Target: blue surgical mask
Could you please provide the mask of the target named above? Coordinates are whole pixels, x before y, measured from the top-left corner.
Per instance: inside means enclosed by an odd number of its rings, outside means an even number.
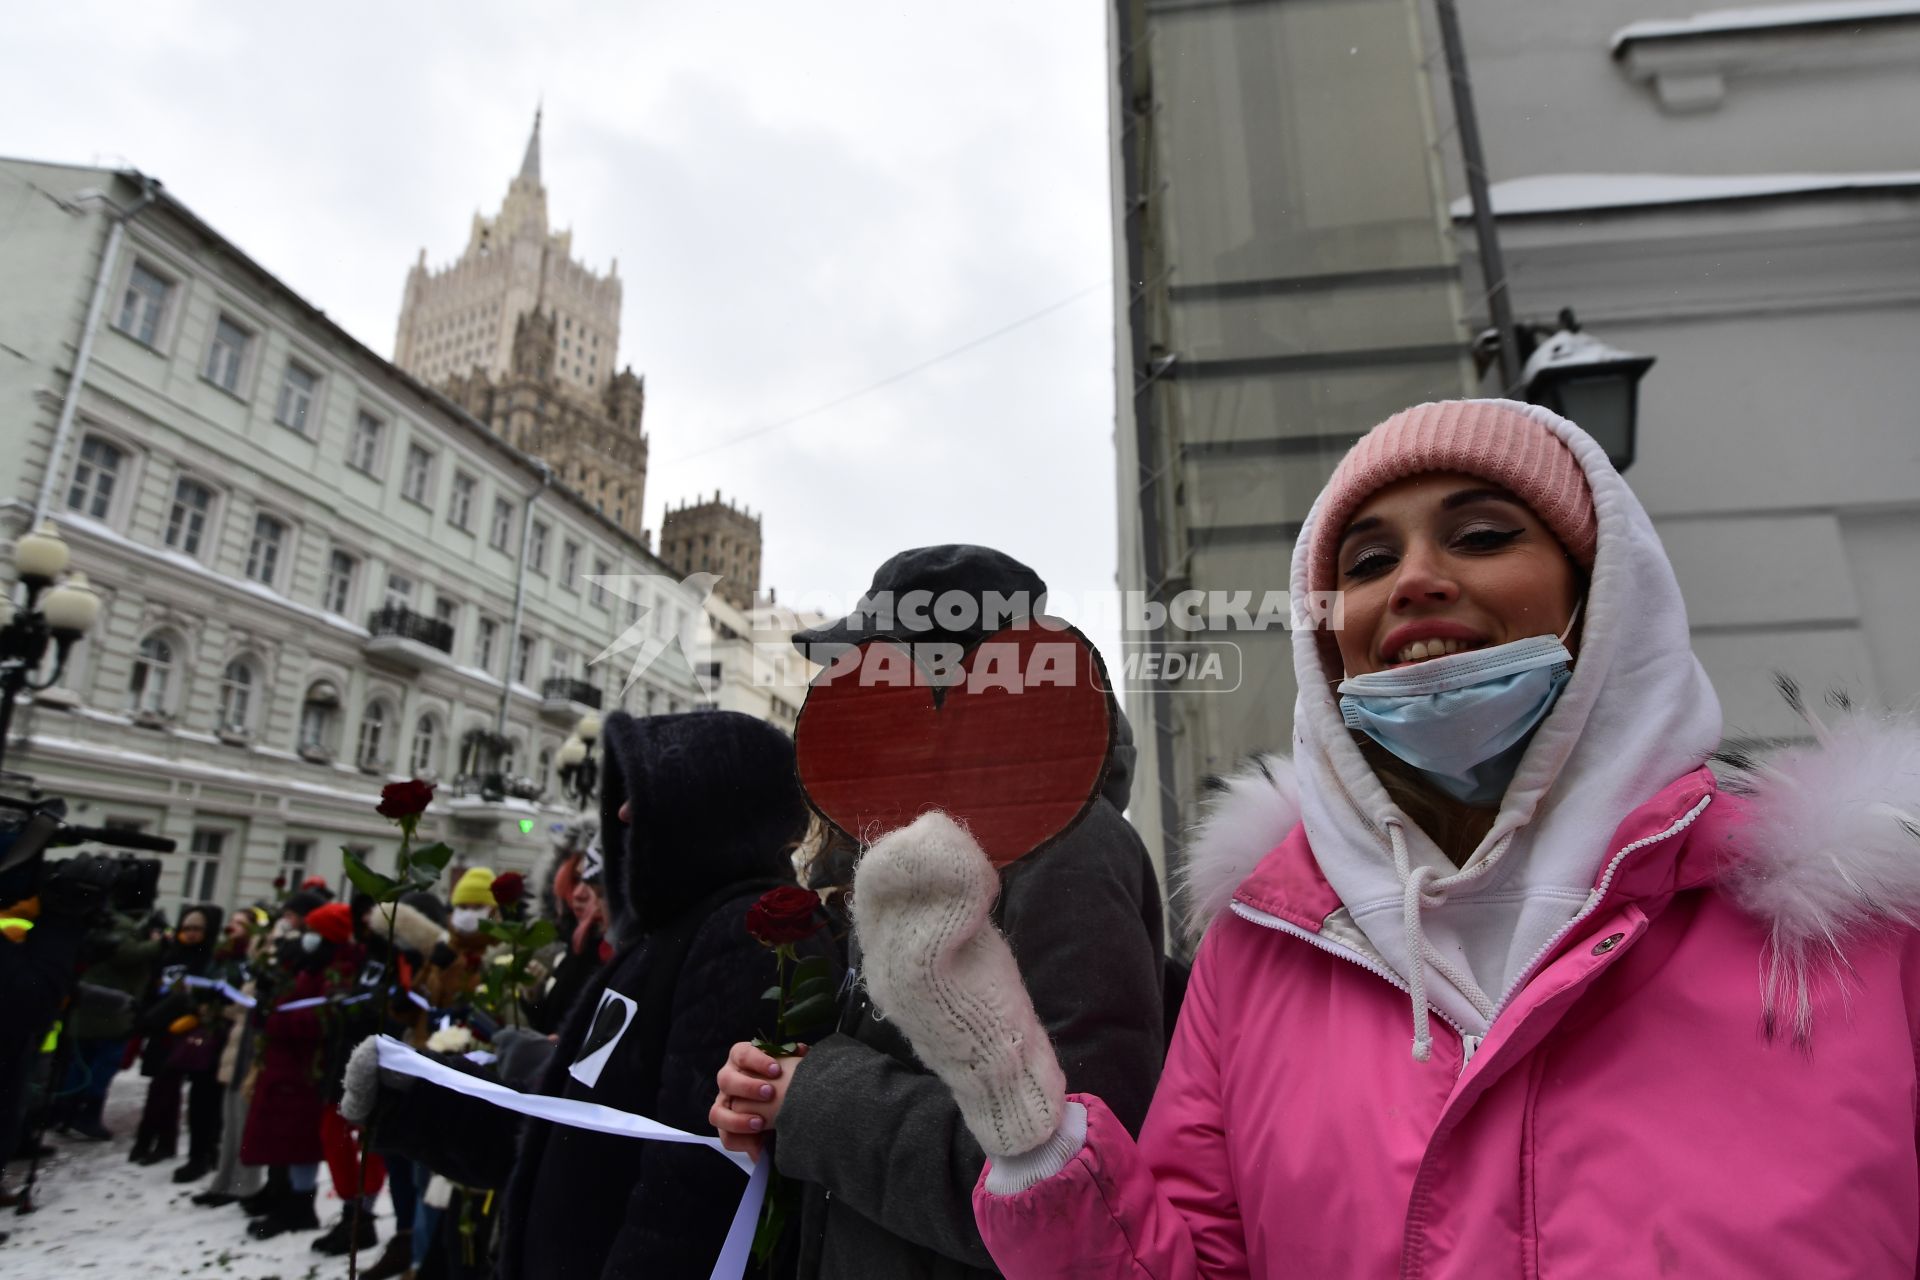
[[[1546,716],[1570,677],[1571,655],[1558,636],[1538,636],[1349,678],[1338,684],[1343,720],[1425,775],[1428,781],[1452,798],[1477,808],[1498,804],[1514,774],[1531,733]]]

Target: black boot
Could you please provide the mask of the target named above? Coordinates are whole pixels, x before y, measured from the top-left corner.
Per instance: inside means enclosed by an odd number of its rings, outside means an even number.
[[[135,1157],[133,1163],[145,1166],[167,1162],[177,1158],[177,1140],[172,1142],[155,1141],[143,1156]]]
[[[378,1243],[377,1229],[373,1220],[373,1211],[362,1207],[357,1214],[352,1205],[348,1205],[335,1225],[311,1244],[312,1251],[337,1257],[371,1247]],[[353,1229],[357,1220],[358,1230]]]
[[[215,1166],[214,1160],[203,1153],[190,1153],[188,1161],[173,1172],[172,1181],[177,1184],[184,1184],[196,1181],[210,1173]]]
[[[360,1272],[361,1280],[399,1280],[412,1272],[412,1242],[410,1230],[400,1230],[391,1237],[381,1255],[372,1267]]]
[[[248,1233],[253,1239],[266,1240],[287,1232],[313,1230],[320,1226],[314,1210],[315,1190],[287,1191],[275,1207],[266,1214],[249,1222]]]
[[[149,1157],[154,1149],[155,1143],[153,1136],[142,1129],[137,1132],[135,1140],[129,1152],[128,1158],[131,1163],[138,1164],[150,1163]]]
[[[250,1218],[266,1215],[291,1191],[285,1166],[269,1166],[266,1183],[259,1191],[238,1201],[244,1213]]]
[[[24,1161],[49,1157],[56,1153],[56,1149],[37,1136],[31,1133],[22,1135],[12,1159]]]

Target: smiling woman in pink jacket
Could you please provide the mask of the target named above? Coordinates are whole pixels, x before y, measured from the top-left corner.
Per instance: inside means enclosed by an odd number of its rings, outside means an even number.
[[[1501,400],[1420,405],[1381,424],[1343,461],[1303,526],[1291,573],[1298,615],[1309,592],[1343,592],[1344,628],[1293,634],[1298,692],[1293,758],[1266,756],[1226,782],[1185,853],[1203,941],[1159,1091],[1137,1143],[1095,1097],[1069,1096],[1004,944],[988,921],[996,877],[965,831],[937,812],[880,841],[861,861],[853,900],[871,994],[951,1088],[992,1160],[974,1196],[982,1236],[1008,1277],[1913,1277],[1920,1268],[1920,1160],[1916,1160],[1916,1032],[1920,1018],[1920,735],[1910,723],[1848,711],[1765,762],[1733,760],[1734,787],[1704,767],[1723,732],[1718,702],[1696,658],[1673,572],[1646,513],[1589,436],[1546,410]]]

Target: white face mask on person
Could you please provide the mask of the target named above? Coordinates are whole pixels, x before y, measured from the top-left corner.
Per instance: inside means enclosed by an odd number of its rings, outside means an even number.
[[[486,914],[485,909],[470,907],[460,907],[454,909],[451,914],[452,926],[457,932],[472,933],[477,931]]]
[[[1543,721],[1570,678],[1572,656],[1563,643],[1578,616],[1578,608],[1560,636],[1537,636],[1349,678],[1338,684],[1343,720],[1422,773],[1439,790],[1465,804],[1483,808],[1498,803],[1514,775],[1531,732]]]

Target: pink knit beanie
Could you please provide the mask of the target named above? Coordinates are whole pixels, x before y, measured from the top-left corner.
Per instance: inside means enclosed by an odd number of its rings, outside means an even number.
[[[1404,410],[1371,429],[1345,456],[1328,482],[1310,538],[1309,589],[1322,592],[1338,588],[1336,557],[1342,534],[1358,508],[1377,490],[1412,475],[1442,471],[1459,472],[1485,479],[1516,495],[1546,524],[1583,568],[1592,568],[1597,540],[1597,515],[1585,474],[1568,446],[1544,425],[1513,406],[1485,400],[1433,402]]]

